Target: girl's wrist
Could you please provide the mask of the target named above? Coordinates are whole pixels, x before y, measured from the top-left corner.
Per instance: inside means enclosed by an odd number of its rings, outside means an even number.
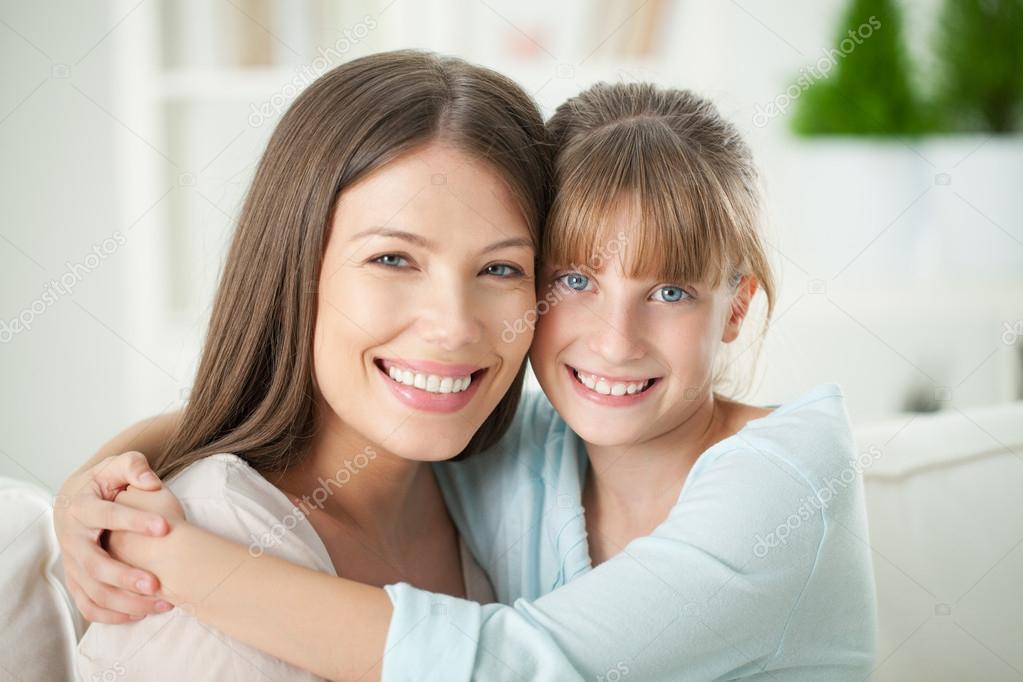
[[[182,532],[182,527],[189,525],[183,519],[167,518],[168,531],[164,535],[155,537],[147,534],[128,531],[102,531],[99,542],[112,557],[128,565],[153,573],[160,583],[160,590],[153,595],[164,599],[173,604],[178,604],[177,598],[167,587],[174,573],[174,556],[180,556],[178,547]]]

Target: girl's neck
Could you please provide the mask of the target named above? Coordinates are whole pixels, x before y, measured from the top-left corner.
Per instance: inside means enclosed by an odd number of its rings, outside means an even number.
[[[585,443],[590,462],[588,478],[597,491],[630,506],[646,501],[659,491],[668,487],[680,489],[682,481],[695,460],[719,430],[721,419],[721,402],[711,394],[697,402],[682,422],[673,429],[649,439],[639,442],[607,446]]]
[[[589,462],[583,496],[590,539],[591,557],[596,565],[621,550],[632,539],[648,534],[665,519],[678,498],[689,472],[699,455],[714,443],[726,436],[730,403],[711,394],[694,405],[688,416],[676,427],[651,439],[639,443],[608,446],[586,443]]]

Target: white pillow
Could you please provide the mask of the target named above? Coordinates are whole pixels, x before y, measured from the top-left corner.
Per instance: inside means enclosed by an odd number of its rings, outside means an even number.
[[[53,497],[43,489],[23,481],[0,477],[0,582],[3,592],[0,602],[0,630],[3,634],[3,645],[0,649],[0,677],[5,679],[58,681],[74,679],[73,663],[76,645],[86,626],[73,604],[63,584],[58,546],[52,525]]]

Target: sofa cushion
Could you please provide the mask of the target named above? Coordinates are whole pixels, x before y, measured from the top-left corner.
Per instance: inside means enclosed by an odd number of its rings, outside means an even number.
[[[52,524],[53,498],[47,491],[26,482],[0,477],[0,579],[4,592],[0,605],[0,632],[4,632],[4,646],[0,648],[0,675],[3,679],[60,681],[73,679],[73,658],[78,639],[84,632],[85,625],[64,588],[58,547]]]
[[[866,490],[870,537],[879,601],[879,657],[875,680],[904,680],[1021,679],[1023,673],[1023,540],[1023,402],[973,410],[954,409],[929,415],[910,415],[856,428]]]

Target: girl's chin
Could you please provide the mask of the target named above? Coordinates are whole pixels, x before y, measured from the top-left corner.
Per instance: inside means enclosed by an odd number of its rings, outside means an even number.
[[[645,440],[644,434],[636,429],[636,423],[613,424],[606,420],[599,421],[588,418],[579,420],[574,425],[571,421],[567,422],[570,428],[587,444],[604,447],[613,447],[637,444]]]

